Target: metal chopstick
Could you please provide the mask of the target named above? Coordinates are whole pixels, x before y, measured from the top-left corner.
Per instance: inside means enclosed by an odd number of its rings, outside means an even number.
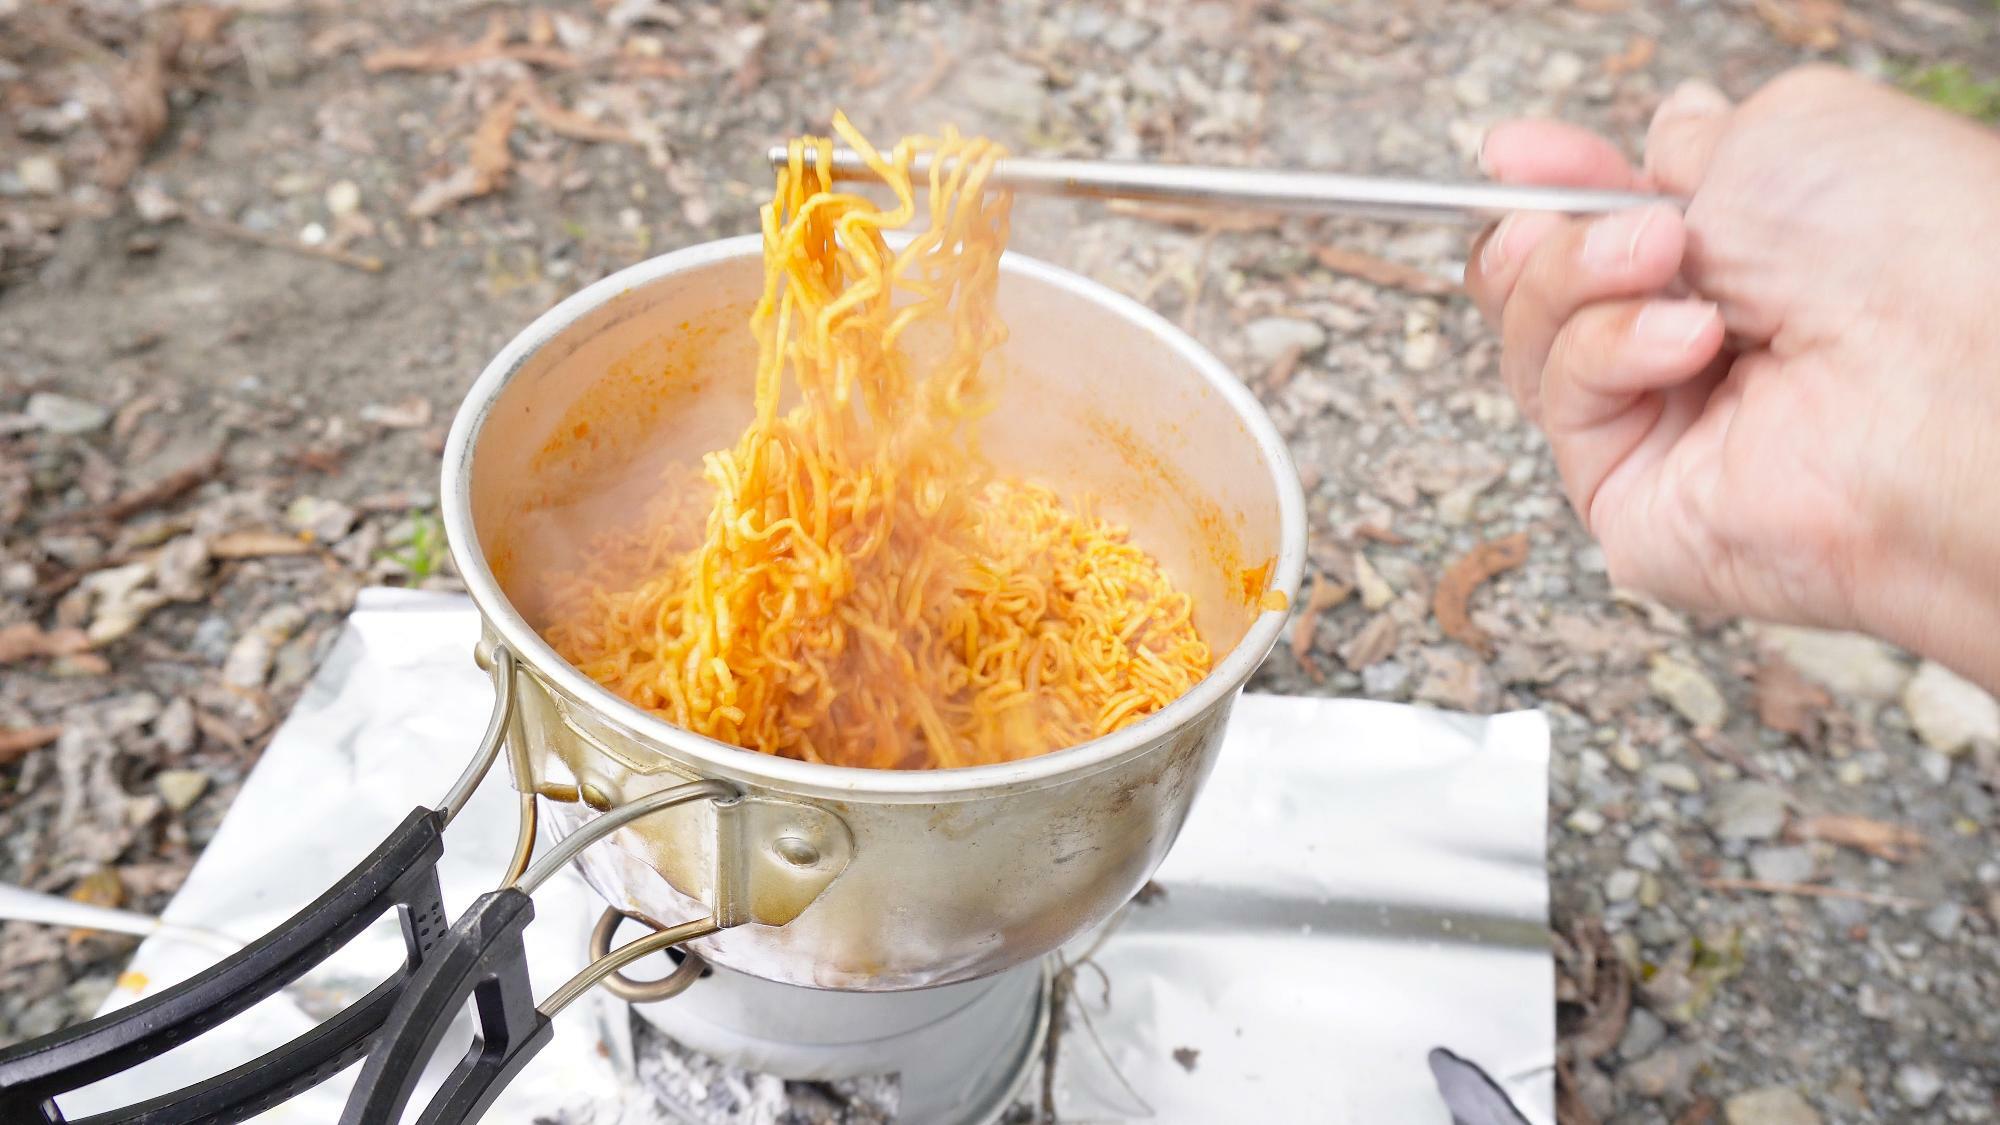
[[[1470,223],[1492,221],[1516,210],[1588,215],[1664,203],[1680,207],[1674,198],[1646,193],[1477,183],[1460,183],[1328,173],[1057,159],[1005,158],[996,162],[988,183],[1026,194],[1149,201],[1205,207],[1347,215],[1396,221]],[[857,152],[841,149],[834,151],[832,168],[836,180],[872,179],[873,174]],[[767,158],[775,168],[788,160],[786,147],[771,147]],[[928,157],[919,157],[912,167],[920,174],[928,173]]]

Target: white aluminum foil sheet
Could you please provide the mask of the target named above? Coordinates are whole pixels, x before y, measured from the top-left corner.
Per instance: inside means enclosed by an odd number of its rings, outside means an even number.
[[[1223,757],[1156,882],[1166,893],[1128,909],[1114,924],[1080,971],[1058,1065],[1057,1104],[1065,1121],[1207,1123],[1249,1113],[1257,1120],[1450,1125],[1425,1057],[1444,1046],[1491,1073],[1535,1125],[1553,1122],[1553,977],[1544,928],[1547,725],[1532,711],[1483,719],[1386,704],[1248,695],[1237,705]],[[417,804],[436,802],[465,764],[487,719],[489,683],[470,661],[477,615],[462,597],[369,589],[330,657],[272,743],[164,918],[250,938],[281,922],[351,868]],[[61,1100],[72,1117],[124,1104],[245,1061],[362,994],[400,957],[400,936],[380,925],[304,981],[184,1048]],[[664,1117],[634,1083],[628,1010],[600,990],[560,1015],[555,1039],[487,1115],[491,1122],[648,1125]],[[503,777],[493,776],[451,829],[440,870],[447,908],[457,913],[497,878],[512,851],[515,803]],[[539,997],[581,967],[587,933],[602,907],[572,874],[542,887],[527,942]],[[140,945],[126,979],[157,991],[205,967],[212,955],[199,947],[155,937]],[[289,1125],[332,1125],[353,1079],[354,1069],[256,1120]],[[465,1048],[467,1025],[443,1049],[419,1098]],[[128,1004],[136,994],[121,987],[106,1007]]]

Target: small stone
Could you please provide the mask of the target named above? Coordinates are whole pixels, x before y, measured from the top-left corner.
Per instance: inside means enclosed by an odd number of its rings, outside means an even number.
[[[1628,1061],[1642,1058],[1648,1055],[1664,1041],[1667,1029],[1664,1023],[1648,1009],[1635,1006],[1630,1013],[1626,1027],[1617,1047],[1620,1057]]]
[[[1989,693],[1934,662],[1925,661],[1904,689],[1902,703],[1915,729],[1926,745],[1943,754],[1954,755],[1971,748],[1976,744],[2000,745],[2000,703]]]
[[[1636,896],[1641,880],[1640,872],[1629,869],[1620,869],[1607,878],[1604,888],[1607,900],[1614,903],[1630,901]]]
[[[164,751],[171,755],[185,754],[195,746],[197,730],[193,705],[187,697],[177,697],[167,704],[153,723],[152,732]]]
[[[1817,900],[1817,907],[1828,920],[1838,927],[1849,927],[1865,923],[1869,916],[1869,908],[1867,904],[1856,900],[1845,898],[1824,897]]]
[[[1708,810],[1708,821],[1715,834],[1724,839],[1767,840],[1776,837],[1783,826],[1786,816],[1786,799],[1783,791],[1765,782],[1746,781],[1733,784],[1720,790]]]
[[[1594,836],[1605,827],[1606,821],[1602,814],[1592,809],[1583,808],[1573,811],[1565,821],[1566,826],[1581,835]]]
[[[1835,777],[1840,784],[1851,787],[1862,785],[1868,780],[1867,770],[1860,762],[1850,759],[1837,766],[1835,770]]]
[[[325,194],[325,202],[330,213],[335,216],[349,215],[355,212],[359,207],[361,196],[359,187],[352,180],[340,180],[329,186]]]
[[[1251,356],[1262,364],[1271,364],[1295,350],[1300,356],[1312,353],[1325,345],[1327,338],[1325,330],[1312,321],[1285,317],[1264,317],[1250,322],[1244,329]]]
[[[1654,1100],[1668,1099],[1678,1101],[1684,1098],[1700,1062],[1699,1048],[1692,1044],[1683,1044],[1661,1049],[1627,1064],[1622,1070],[1622,1076],[1636,1094]],[[1642,1012],[1651,1015],[1642,1008],[1635,1008],[1633,1015],[1635,1022]]]
[[[1700,793],[1702,787],[1701,780],[1692,768],[1682,763],[1669,762],[1657,764],[1648,772],[1660,785],[1672,791],[1688,794]]]
[[[138,184],[131,193],[135,212],[145,223],[160,223],[181,216],[182,210],[177,202],[157,184],[149,181]]]
[[[1831,690],[1838,697],[1886,702],[1895,698],[1910,678],[1909,669],[1898,659],[1895,649],[1880,641],[1860,635],[1772,625],[1761,630],[1763,642],[1777,650],[1802,675]]]
[[[1653,691],[1698,729],[1718,729],[1727,717],[1726,701],[1718,688],[1699,668],[1669,656],[1659,655],[1654,658],[1648,680]]]
[[[1815,869],[1815,862],[1809,848],[1804,846],[1757,848],[1749,853],[1748,860],[1752,875],[1760,881],[1789,884],[1803,883],[1811,877]]]
[[[1377,698],[1397,696],[1407,688],[1411,670],[1400,661],[1384,660],[1366,666],[1361,672],[1363,689],[1369,696]]]
[[[1379,610],[1395,599],[1395,593],[1393,589],[1369,561],[1364,553],[1357,551],[1354,556],[1354,567],[1356,584],[1364,607],[1372,611]]]
[[[1941,941],[1949,941],[1954,938],[1962,921],[1964,912],[1963,907],[1955,902],[1945,901],[1927,911],[1923,918],[1923,925],[1935,937]]]
[[[1820,1125],[1821,1117],[1794,1088],[1783,1086],[1769,1086],[1734,1095],[1725,1102],[1724,1113],[1728,1125]]]
[[[1662,898],[1662,885],[1657,876],[1650,872],[1642,873],[1637,900],[1641,907],[1650,910],[1658,906]],[[1662,933],[1658,935],[1647,933],[1642,935],[1650,944],[1662,944],[1676,935],[1672,932],[1674,927],[1670,919],[1650,917],[1642,922],[1642,927],[1657,922]]]
[[[1608,755],[1611,761],[1627,772],[1636,773],[1643,768],[1643,760],[1635,747],[1628,741],[1620,740],[1612,745]]]
[[[1856,1008],[1866,1018],[1881,1021],[1891,1020],[1896,1012],[1896,1005],[1889,994],[1871,984],[1864,983],[1857,989]]]
[[[1914,1108],[1924,1108],[1936,1099],[1943,1088],[1943,1081],[1936,1073],[1918,1064],[1906,1063],[1898,1068],[1893,1079],[1898,1096],[1908,1105]]]
[[[46,431],[61,435],[77,435],[101,429],[108,423],[111,413],[106,407],[84,400],[50,392],[38,392],[29,397],[25,410],[26,415]]]
[[[1627,845],[1623,853],[1624,862],[1642,871],[1659,871],[1666,860],[1658,845],[1658,832],[1648,832],[1634,837]]]
[[[24,190],[31,194],[45,196],[54,196],[62,194],[64,187],[64,178],[60,164],[54,157],[46,154],[38,154],[21,159],[15,169]]]
[[[1928,747],[1917,754],[1917,763],[1920,771],[1928,781],[1935,785],[1944,785],[1949,782],[1953,766],[1953,758]]]
[[[1538,87],[1545,92],[1558,93],[1573,87],[1586,71],[1586,63],[1578,56],[1568,51],[1558,51],[1548,57],[1536,79]]]
[[[301,495],[286,508],[285,518],[293,528],[309,533],[316,541],[330,543],[343,538],[356,522],[357,514],[352,507],[335,500]]]
[[[155,788],[170,809],[176,812],[186,812],[206,790],[209,784],[209,777],[199,770],[183,769],[169,769],[161,771],[154,779]]]

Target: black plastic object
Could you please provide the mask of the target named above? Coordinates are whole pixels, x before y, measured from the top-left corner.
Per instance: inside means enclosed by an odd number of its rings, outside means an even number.
[[[54,1101],[58,1096],[138,1065],[210,1030],[295,981],[363,931],[393,906],[398,910],[409,954],[405,966],[364,998],[302,1036],[228,1072],[139,1104],[81,1119],[69,1125],[232,1125],[298,1095],[359,1059],[394,1006],[403,985],[425,962],[447,929],[435,866],[443,851],[444,814],[420,807],[346,878],[273,931],[198,976],[120,1010],[0,1052],[0,1123],[7,1125],[58,1125],[67,1121]]]
[[[426,1065],[468,997],[474,1001],[479,1027],[474,1043],[417,1120],[419,1125],[448,1125],[476,1121],[525,1064],[553,1037],[551,1021],[534,1006],[522,933],[535,914],[530,896],[511,886],[485,894],[461,917],[405,987],[371,1051],[340,1120],[341,1125],[382,1125],[400,1121]]]

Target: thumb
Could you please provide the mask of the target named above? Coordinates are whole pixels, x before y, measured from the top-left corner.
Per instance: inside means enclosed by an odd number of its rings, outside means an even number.
[[[1658,108],[1651,124],[1646,143],[1645,164],[1648,175],[1660,189],[1682,197],[1692,197],[1706,175],[1712,155],[1731,118],[1734,108],[1728,98],[1713,86],[1695,79],[1682,83]]]

